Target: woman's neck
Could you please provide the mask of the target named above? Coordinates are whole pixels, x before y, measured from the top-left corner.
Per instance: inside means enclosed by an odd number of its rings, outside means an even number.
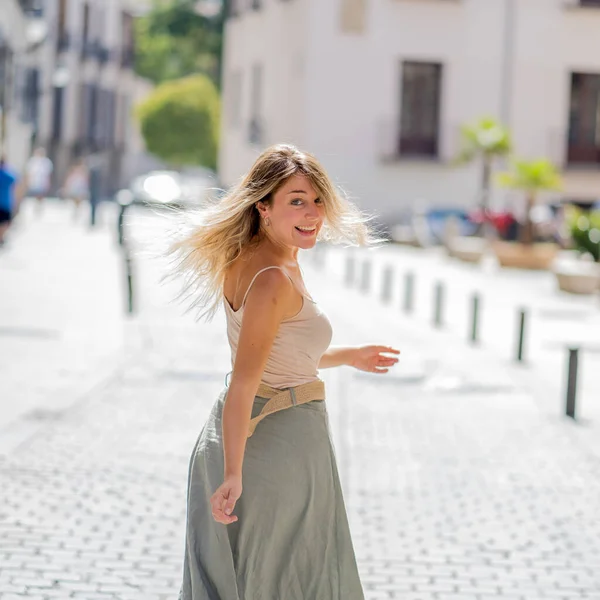
[[[297,263],[298,252],[299,248],[282,244],[271,238],[268,234],[264,233],[259,240],[257,246],[257,250],[267,253],[277,260],[282,260],[285,262],[292,262]]]

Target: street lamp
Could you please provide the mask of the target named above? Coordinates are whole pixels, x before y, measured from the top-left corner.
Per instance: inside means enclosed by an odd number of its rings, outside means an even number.
[[[60,89],[67,87],[70,81],[70,72],[67,66],[58,64],[52,76],[52,87]]]

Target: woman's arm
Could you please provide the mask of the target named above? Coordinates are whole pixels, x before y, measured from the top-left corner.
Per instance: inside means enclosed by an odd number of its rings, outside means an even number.
[[[288,277],[277,268],[262,273],[253,286],[246,301],[233,371],[223,411],[222,422],[224,453],[224,478],[242,476],[242,466],[253,402],[269,355],[280,324],[287,314],[294,314],[289,305],[294,302],[294,290]]]
[[[319,369],[328,368],[345,365],[351,366],[363,371],[378,373],[384,373],[388,371],[390,367],[396,364],[399,360],[394,356],[385,356],[388,355],[399,355],[399,351],[391,347],[375,345],[369,345],[357,347],[331,347],[323,354],[319,363]]]
[[[323,369],[347,365],[347,366],[351,366],[352,356],[355,349],[351,347],[336,347],[330,346],[322,356],[319,363],[318,368]]]
[[[290,310],[290,306],[294,303],[294,293],[292,285],[287,276],[279,270],[274,269],[265,272],[252,287],[245,305],[237,351],[230,384],[223,408],[222,417],[223,450],[224,454],[224,473],[223,482],[212,495],[210,500],[213,517],[216,521],[228,525],[238,520],[232,513],[242,492],[242,468],[253,402],[274,340],[281,321],[289,314],[295,314],[298,309]]]

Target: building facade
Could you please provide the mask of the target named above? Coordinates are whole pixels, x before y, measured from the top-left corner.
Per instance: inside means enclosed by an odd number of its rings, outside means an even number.
[[[6,157],[8,163],[18,170],[22,169],[28,157],[35,129],[37,102],[36,94],[32,92],[35,86],[35,79],[37,72],[37,54],[46,34],[46,29],[41,19],[37,2],[30,0],[2,0],[0,18],[0,150]]]
[[[40,101],[35,143],[44,146],[55,165],[54,188],[59,189],[71,164],[78,159],[85,159],[96,175],[99,195],[107,196],[124,184],[135,169],[134,163],[143,149],[132,121],[132,108],[143,84],[135,75],[133,69],[134,60],[133,11],[136,2],[125,0],[44,0],[44,19],[48,25],[48,35],[40,56]]]
[[[566,187],[560,196],[566,200],[591,201],[600,198],[600,0],[230,0],[226,30],[223,77],[224,101],[219,175],[225,185],[234,183],[264,147],[277,142],[292,142],[318,155],[336,181],[363,207],[390,217],[408,207],[473,206],[478,200],[480,173],[477,165],[459,167],[453,162],[460,149],[460,126],[485,115],[497,118],[511,128],[516,155],[523,158],[547,157],[563,170]],[[498,192],[494,201],[499,205],[505,198]]]

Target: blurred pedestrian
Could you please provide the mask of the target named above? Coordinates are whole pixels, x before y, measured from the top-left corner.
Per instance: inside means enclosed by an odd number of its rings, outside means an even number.
[[[77,217],[81,203],[88,200],[90,192],[89,177],[89,171],[83,159],[79,159],[70,168],[64,183],[63,192],[64,197],[73,201],[74,205],[74,217]]]
[[[186,547],[181,600],[206,600],[210,598],[363,600],[364,595],[359,577],[328,422],[323,381],[318,376],[318,369],[346,365],[372,373],[384,373],[397,362],[398,351],[388,346],[331,348],[331,323],[307,291],[298,261],[298,249],[311,250],[319,238],[364,245],[373,240],[362,213],[340,196],[317,160],[291,146],[281,145],[266,149],[239,185],[202,213],[203,224],[170,248],[187,276],[187,291],[199,292],[195,304],[208,317],[222,305],[225,312],[233,369],[204,426],[192,454],[189,472]]]
[[[51,184],[51,178],[53,170],[53,162],[46,156],[46,152],[44,148],[38,147],[33,154],[27,163],[26,170],[26,176],[29,195],[35,197],[40,208],[43,201],[49,193]]]
[[[9,229],[17,209],[17,199],[15,190],[18,179],[17,173],[10,168],[6,162],[6,158],[3,154],[0,158],[0,246],[4,245],[6,233]]]

